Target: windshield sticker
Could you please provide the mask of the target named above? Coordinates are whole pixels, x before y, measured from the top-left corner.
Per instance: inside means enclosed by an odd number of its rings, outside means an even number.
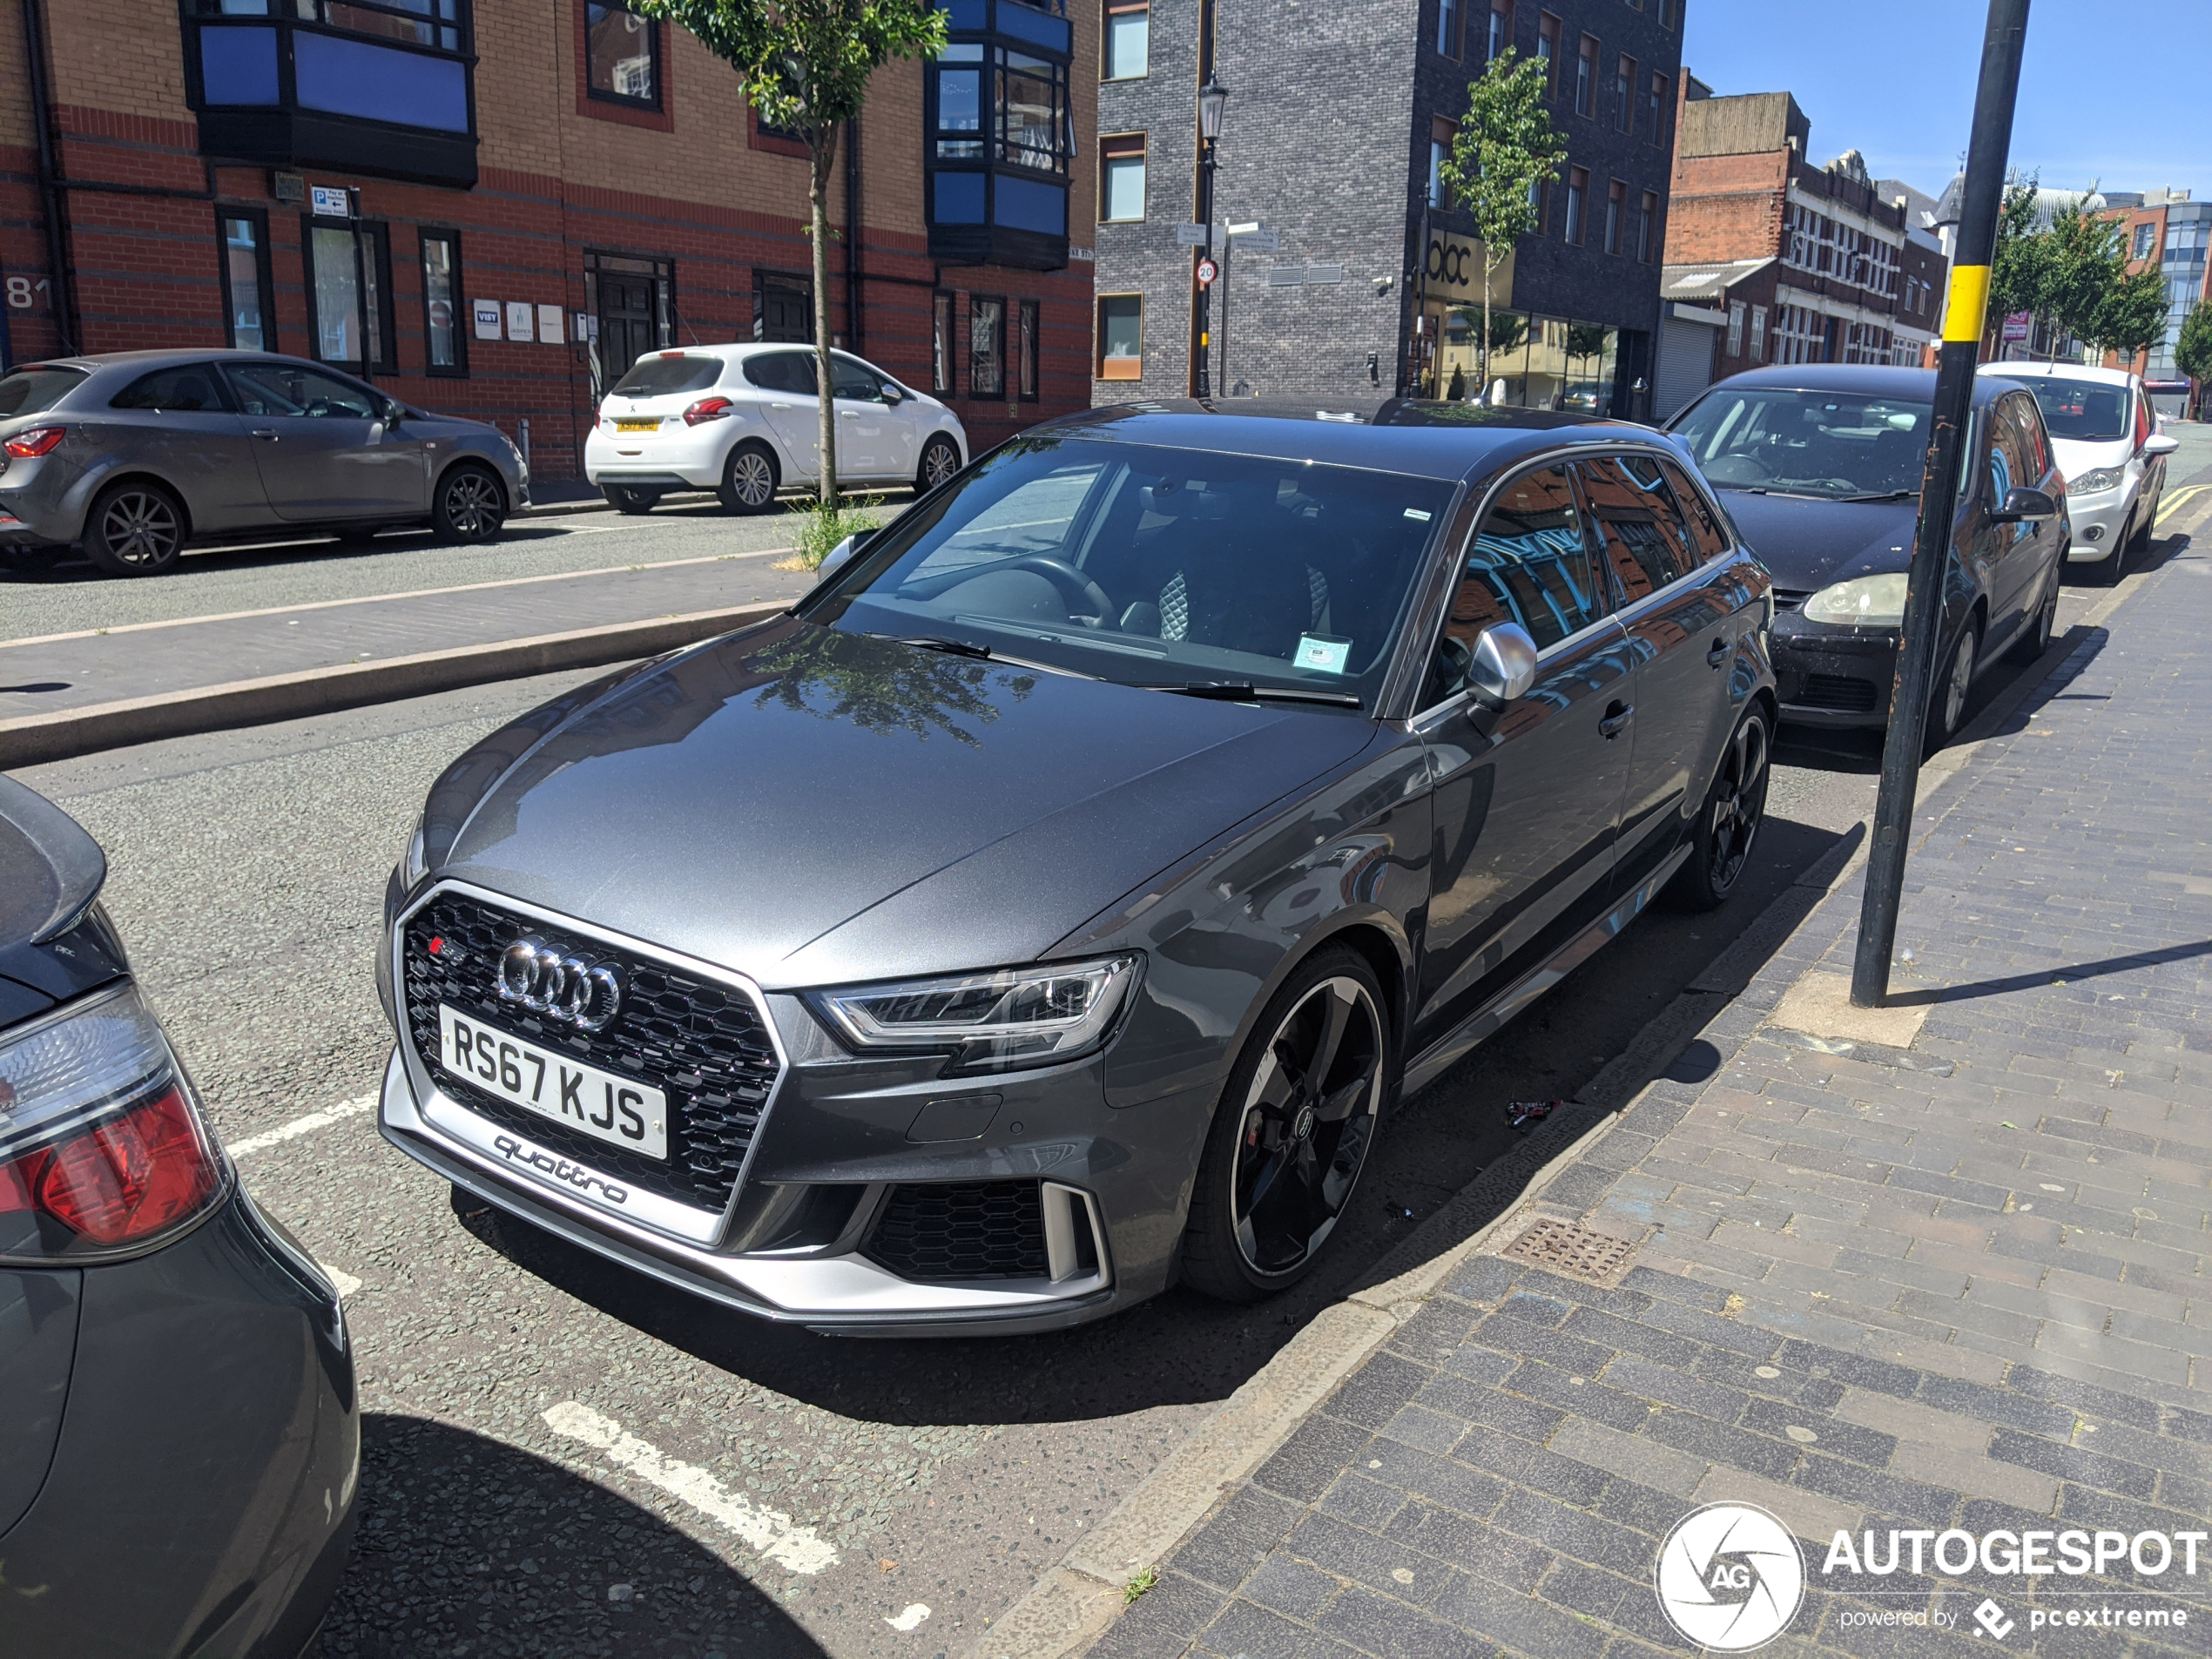
[[[1432,513],[1426,510],[1408,508],[1404,510],[1404,516],[1406,519],[1426,523],[1432,518]]]
[[[1335,674],[1344,673],[1352,642],[1347,638],[1337,638],[1302,634],[1293,658],[1294,667]]]

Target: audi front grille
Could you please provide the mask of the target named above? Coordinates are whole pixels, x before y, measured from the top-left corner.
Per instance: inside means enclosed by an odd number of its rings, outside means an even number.
[[[449,890],[437,894],[408,920],[402,929],[401,963],[407,1028],[416,1055],[446,1095],[475,1114],[558,1154],[668,1199],[718,1212],[728,1204],[777,1078],[779,1064],[760,1008],[745,990],[675,969],[664,962]],[[668,1097],[668,1157],[663,1161],[629,1152],[500,1099],[441,1068],[440,1002],[585,1063],[663,1089]],[[604,1029],[589,1032],[500,996],[501,958],[516,940],[527,937],[590,968],[604,963],[617,966],[626,987],[617,1015]]]

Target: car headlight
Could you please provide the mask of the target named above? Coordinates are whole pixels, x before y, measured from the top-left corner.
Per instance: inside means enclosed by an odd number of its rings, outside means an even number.
[[[953,1069],[972,1072],[1058,1063],[1092,1052],[1109,1036],[1138,974],[1141,957],[1129,956],[809,993],[807,1001],[848,1046],[858,1052],[938,1052],[949,1055]]]
[[[2087,472],[2069,481],[2067,493],[2070,496],[2080,496],[2101,493],[2118,488],[2123,481],[2126,469],[2120,467],[2098,469]]]
[[[411,892],[428,875],[426,838],[423,820],[419,817],[406,849],[401,867],[401,887]]]
[[[1803,606],[1803,613],[1809,620],[1830,624],[1880,627],[1895,626],[1902,622],[1907,584],[1906,574],[1901,572],[1870,576],[1832,584],[1816,592]]]

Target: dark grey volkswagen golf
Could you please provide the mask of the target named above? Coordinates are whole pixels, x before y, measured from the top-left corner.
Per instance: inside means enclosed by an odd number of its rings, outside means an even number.
[[[1671,885],[1691,904],[1716,904],[1737,885],[1764,809],[1773,710],[1766,577],[1672,441],[1648,429],[1563,415],[1391,401],[1363,413],[1148,404],[1083,413],[1025,433],[928,495],[784,617],[583,687],[494,733],[443,772],[389,890],[380,988],[399,1035],[381,1099],[387,1138],[480,1198],[658,1278],[760,1317],[844,1332],[1020,1331],[1096,1318],[1183,1282],[1225,1298],[1253,1298],[1296,1281],[1323,1252],[1396,1102],[1467,1054]]]

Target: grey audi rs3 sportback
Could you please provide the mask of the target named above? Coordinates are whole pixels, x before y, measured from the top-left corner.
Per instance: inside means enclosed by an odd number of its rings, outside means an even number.
[[[0,1656],[58,1659],[296,1659],[314,1637],[345,1571],[356,1514],[361,1431],[352,1356],[337,1291],[303,1247],[251,1200],[204,1119],[192,1083],[134,981],[120,941],[98,898],[107,870],[99,846],[74,820],[28,787],[0,775]]]
[[[384,1136],[462,1189],[589,1249],[739,1311],[823,1330],[912,1333],[1059,1327],[1133,1305],[1179,1280],[1220,1298],[1251,1299],[1297,1281],[1325,1248],[1397,1101],[1463,1057],[1670,886],[1688,904],[1716,905],[1737,885],[1764,810],[1774,711],[1766,577],[1673,440],[1645,428],[1573,415],[1390,401],[1364,412],[1151,403],[1087,412],[1032,429],[958,473],[849,556],[786,616],[601,679],[513,722],[445,770],[388,888],[379,988],[399,1036],[381,1096]]]

